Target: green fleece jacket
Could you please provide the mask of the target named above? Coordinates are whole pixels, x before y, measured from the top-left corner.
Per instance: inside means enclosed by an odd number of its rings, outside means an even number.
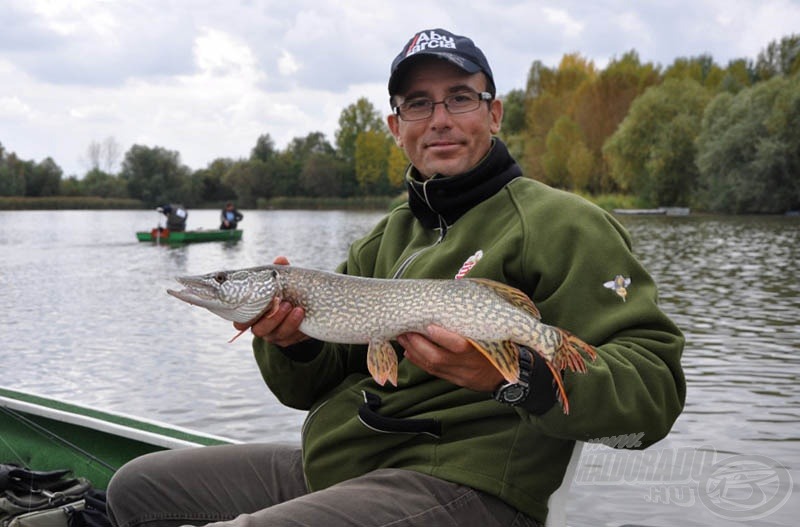
[[[624,228],[610,215],[581,198],[523,177],[501,142],[496,140],[492,152],[471,174],[420,182],[408,171],[410,202],[393,210],[367,236],[353,244],[340,272],[367,277],[453,278],[472,255],[483,255],[465,276],[489,278],[515,286],[529,295],[541,312],[543,322],[569,330],[597,348],[598,356],[585,374],[566,372],[564,378],[570,405],[569,416],[556,404],[541,415],[493,401],[489,394],[465,390],[428,374],[400,357],[398,387],[376,385],[366,370],[366,347],[310,342],[283,350],[254,338],[255,357],[266,382],[282,404],[309,411],[302,433],[304,466],[309,489],[317,490],[379,468],[394,467],[422,472],[495,495],[533,518],[545,521],[548,497],[560,485],[575,442],[628,434],[641,436],[642,448],[665,437],[683,407],[686,386],[680,363],[684,340],[680,331],[657,306],[656,285],[632,252],[631,242]],[[605,285],[619,275],[631,279],[626,300]],[[386,428],[365,418],[365,412],[389,419]],[[552,393],[532,393],[532,398],[552,399]],[[365,410],[365,392],[373,403]]]

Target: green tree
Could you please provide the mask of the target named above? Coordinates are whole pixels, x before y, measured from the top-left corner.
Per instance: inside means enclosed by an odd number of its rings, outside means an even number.
[[[391,144],[389,148],[389,152],[387,160],[387,174],[390,184],[398,189],[404,186],[406,171],[409,165],[409,162],[403,150],[395,144]]]
[[[355,162],[355,174],[362,194],[386,194],[389,190],[387,171],[387,164],[390,146],[392,142],[385,132],[372,130],[360,133],[356,139]]]
[[[548,134],[546,140],[546,151],[542,158],[543,165],[547,183],[553,186],[561,188],[573,188],[567,165],[574,145],[583,144],[581,131],[575,122],[566,115],[561,115]]]
[[[704,109],[710,98],[708,92],[693,79],[668,79],[662,84],[649,89],[633,103],[629,113],[615,134],[607,141],[603,151],[610,165],[611,176],[623,191],[631,191],[649,205],[684,206],[689,203],[698,178],[698,172],[695,162],[696,149],[694,141],[699,132]]]
[[[35,165],[32,163],[26,175],[25,192],[26,196],[38,197],[53,196],[58,195],[60,188],[60,184],[63,173],[62,169],[56,164],[52,158],[48,157],[41,162]]]
[[[757,58],[755,66],[756,73],[760,80],[767,80],[777,76],[789,76],[794,74],[800,72],[800,34],[793,34],[778,41],[771,41],[765,49],[760,52]]]
[[[554,93],[555,89],[555,72],[540,61],[534,61],[529,71],[525,95],[526,99],[525,108],[525,125],[526,135],[523,146],[515,145],[515,149],[523,152],[519,160],[526,175],[531,178],[544,181],[546,177],[541,161],[542,157],[546,150],[546,137],[559,115],[559,102]]]
[[[358,99],[356,103],[350,105],[341,112],[338,123],[340,128],[335,132],[335,142],[339,155],[348,163],[354,166],[356,150],[356,144],[359,134],[366,132],[380,132],[387,135],[388,131],[381,115],[367,98],[362,97]]]
[[[258,137],[257,142],[253,149],[251,150],[250,159],[253,160],[259,160],[265,162],[267,162],[274,158],[277,153],[274,142],[269,134],[263,134]]]
[[[572,190],[581,191],[585,191],[589,190],[593,174],[595,170],[595,162],[594,155],[581,140],[572,145],[567,162],[566,167]]]
[[[259,180],[265,177],[266,167],[266,163],[259,159],[252,159],[250,160],[241,160],[233,163],[224,175],[222,180],[225,185],[233,189],[236,195],[236,199],[239,205],[246,208],[255,206],[258,197],[263,196],[263,193],[258,192]]]
[[[513,135],[523,133],[525,129],[525,92],[519,88],[511,91],[502,98],[504,111],[501,132],[505,135]]]
[[[236,200],[236,195],[235,190],[223,181],[224,176],[235,162],[229,158],[217,158],[208,164],[206,168],[197,170],[191,175],[192,185],[198,196],[200,202],[219,202],[231,200]]]
[[[597,72],[592,62],[575,53],[565,55],[556,70],[549,69],[537,60],[531,68],[526,89],[527,102],[525,112],[526,137],[524,148],[514,145],[514,150],[524,152],[520,161],[524,171],[528,177],[560,185],[567,184],[563,180],[565,172],[559,168],[566,163],[566,159],[560,160],[554,158],[555,154],[548,145],[548,140],[552,145],[555,140],[549,138],[552,129],[561,117],[574,121],[577,96],[581,90],[596,79]],[[556,138],[561,136],[562,131],[554,132]]]
[[[330,152],[312,152],[305,160],[299,177],[300,181],[300,188],[303,195],[318,197],[338,197],[346,195],[343,187],[346,170],[343,162]]]
[[[78,178],[73,175],[61,180],[59,195],[72,197],[77,196],[85,196],[85,191],[83,187],[82,180],[78,180]],[[0,167],[0,172],[3,170]]]
[[[92,196],[96,196],[106,198],[128,198],[128,193],[127,186],[124,180],[121,178],[105,172],[98,168],[95,168],[87,173],[80,182],[81,190],[81,195]]]
[[[259,195],[266,198],[280,196],[295,196],[301,194],[301,188],[300,175],[302,171],[302,165],[296,161],[296,156],[289,148],[279,153],[277,157],[265,167],[269,170],[265,174],[265,178],[261,183]]]
[[[312,156],[321,155],[328,155],[333,156],[336,152],[333,146],[327,140],[323,133],[318,131],[310,133],[304,137],[300,138],[294,138],[288,145],[283,154],[286,162],[290,163],[298,175],[302,171],[304,166]]]
[[[705,203],[711,211],[733,213],[778,213],[800,209],[800,126],[800,74],[788,78],[778,76],[733,95],[724,94],[714,99],[705,112],[702,124],[702,131],[698,139],[698,164]]]
[[[342,185],[340,168],[332,159],[330,164],[325,158],[330,157],[335,157],[335,151],[322,132],[316,131],[308,134],[304,137],[294,138],[280,154],[276,160],[269,165],[272,194],[281,196],[308,195],[322,196],[318,190],[312,190],[309,186],[312,180],[322,188],[332,188],[341,189]],[[331,182],[322,182],[327,175],[317,171],[317,168],[326,165],[331,166],[337,165],[336,173],[328,174]],[[309,161],[313,164],[309,168],[304,179],[303,174]]]
[[[513,157],[520,160],[524,156],[525,134],[525,125],[526,121],[525,112],[525,91],[518,89],[510,92],[502,97],[504,111],[501,130],[498,135],[505,143]]]
[[[6,151],[0,143],[0,196],[23,196],[25,193],[25,167],[23,162],[19,160],[15,153]]]
[[[125,154],[120,175],[126,183],[130,197],[141,200],[149,206],[155,206],[170,202],[184,202],[184,205],[192,205],[187,199],[186,192],[190,176],[190,169],[180,163],[180,156],[178,152],[167,150],[161,147],[150,147],[139,145],[135,145]]]
[[[671,66],[666,69],[664,73],[664,79],[690,79],[694,80],[699,84],[713,91],[719,89],[725,76],[725,71],[714,63],[713,59],[710,55],[704,54],[696,57],[676,59]]]
[[[745,59],[737,59],[729,62],[724,75],[720,84],[720,90],[732,93],[736,93],[747,87],[751,86],[755,80],[756,74],[750,62]]]

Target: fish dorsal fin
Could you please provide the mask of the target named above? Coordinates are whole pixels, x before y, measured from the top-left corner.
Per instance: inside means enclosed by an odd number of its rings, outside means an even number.
[[[465,279],[485,286],[491,289],[502,298],[517,307],[527,312],[539,321],[541,317],[538,309],[527,295],[518,289],[508,285],[490,279],[480,278],[465,278]]]

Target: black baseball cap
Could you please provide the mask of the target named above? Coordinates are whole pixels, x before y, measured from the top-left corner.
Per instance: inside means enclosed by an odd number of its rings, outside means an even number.
[[[494,96],[495,88],[492,71],[484,54],[474,43],[470,38],[457,35],[443,29],[428,29],[416,33],[405,45],[398,56],[393,61],[391,67],[391,73],[388,85],[389,95],[392,96],[396,94],[406,68],[416,58],[422,56],[432,56],[447,60],[470,74],[482,72],[489,78],[489,90]]]

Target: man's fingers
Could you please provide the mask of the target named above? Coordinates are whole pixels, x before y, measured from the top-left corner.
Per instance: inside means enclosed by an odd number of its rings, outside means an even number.
[[[458,334],[447,330],[439,326],[433,325],[429,325],[426,329],[429,340],[443,348],[452,352],[461,353],[471,350],[471,346],[465,338]]]

